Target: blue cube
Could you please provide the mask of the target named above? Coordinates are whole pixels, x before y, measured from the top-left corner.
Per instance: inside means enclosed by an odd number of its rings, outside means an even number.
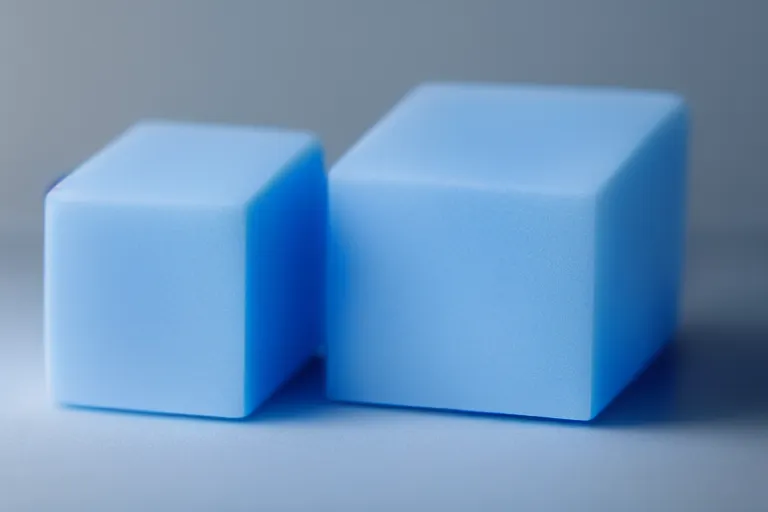
[[[156,121],[137,124],[51,189],[45,200],[45,332],[49,388],[56,401],[69,405],[227,418],[246,417],[314,353],[323,334],[323,297],[327,187],[321,147],[312,135],[284,130]]]
[[[654,357],[673,336],[677,325],[683,255],[688,113],[683,99],[671,93],[607,88],[473,84],[429,84],[415,89],[344,155],[330,173],[327,389],[330,398],[346,401],[579,420],[592,420]]]

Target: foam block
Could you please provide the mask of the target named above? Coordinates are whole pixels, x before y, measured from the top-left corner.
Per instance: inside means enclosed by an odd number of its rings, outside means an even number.
[[[596,88],[462,84],[428,84],[413,91],[342,157],[330,173],[329,290],[327,393],[336,400],[580,420],[591,420],[642,370],[672,337],[677,323],[683,257],[687,114],[683,100],[672,93]]]
[[[321,147],[311,135],[283,130],[164,122],[140,122],[52,188],[45,200],[45,331],[49,387],[55,399],[63,404],[167,413],[232,418],[247,416],[314,353],[323,333],[323,292],[327,190]]]

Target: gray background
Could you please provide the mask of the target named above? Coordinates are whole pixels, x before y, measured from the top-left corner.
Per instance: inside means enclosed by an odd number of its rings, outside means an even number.
[[[700,0],[392,0],[174,1],[0,0],[0,510],[396,510],[768,510],[768,217],[765,155],[768,112],[768,2]],[[45,396],[41,336],[41,200],[46,187],[136,120],[145,116],[309,128],[324,138],[330,163],[415,83],[439,79],[616,85],[673,89],[689,98],[694,114],[691,168],[688,266],[683,324],[677,344],[592,425],[334,405],[322,400],[322,367],[317,361],[247,422],[222,422],[58,409]]]
[[[761,0],[567,0],[376,0],[278,0],[273,1],[155,0],[111,1],[89,0],[0,0],[0,227],[9,230],[41,230],[40,191],[59,173],[69,170],[135,120],[149,115],[194,120],[274,124],[312,129],[324,139],[331,163],[415,83],[438,79],[624,85],[678,90],[688,97],[695,113],[691,213],[691,230],[768,230],[764,198],[768,180],[763,162],[768,114],[768,3]]]

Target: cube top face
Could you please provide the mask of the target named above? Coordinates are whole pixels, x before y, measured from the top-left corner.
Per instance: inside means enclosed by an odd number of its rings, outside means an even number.
[[[415,89],[361,139],[336,165],[331,176],[335,179],[413,181],[449,185],[562,195],[595,194],[631,157],[636,148],[669,116],[684,106],[683,100],[671,93],[582,87],[484,85],[480,84],[428,84]]]
[[[277,129],[152,121],[145,121],[135,125],[54,187],[51,192],[61,199],[84,202],[128,203],[162,205],[242,206],[295,159],[306,153],[308,148],[319,145],[313,137],[307,133]]]

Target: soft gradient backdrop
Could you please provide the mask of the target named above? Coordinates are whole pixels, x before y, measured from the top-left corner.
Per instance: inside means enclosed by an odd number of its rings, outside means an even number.
[[[0,0],[0,227],[9,230],[41,230],[40,190],[59,173],[71,169],[133,121],[148,115],[206,121],[273,124],[314,129],[325,141],[331,163],[414,84],[429,79],[599,84],[672,89],[687,95],[695,112],[691,212],[692,229],[744,230],[768,228],[764,197],[768,182],[765,166],[768,75],[765,53],[768,46],[768,2],[757,0],[575,0],[268,0],[131,0]]]

